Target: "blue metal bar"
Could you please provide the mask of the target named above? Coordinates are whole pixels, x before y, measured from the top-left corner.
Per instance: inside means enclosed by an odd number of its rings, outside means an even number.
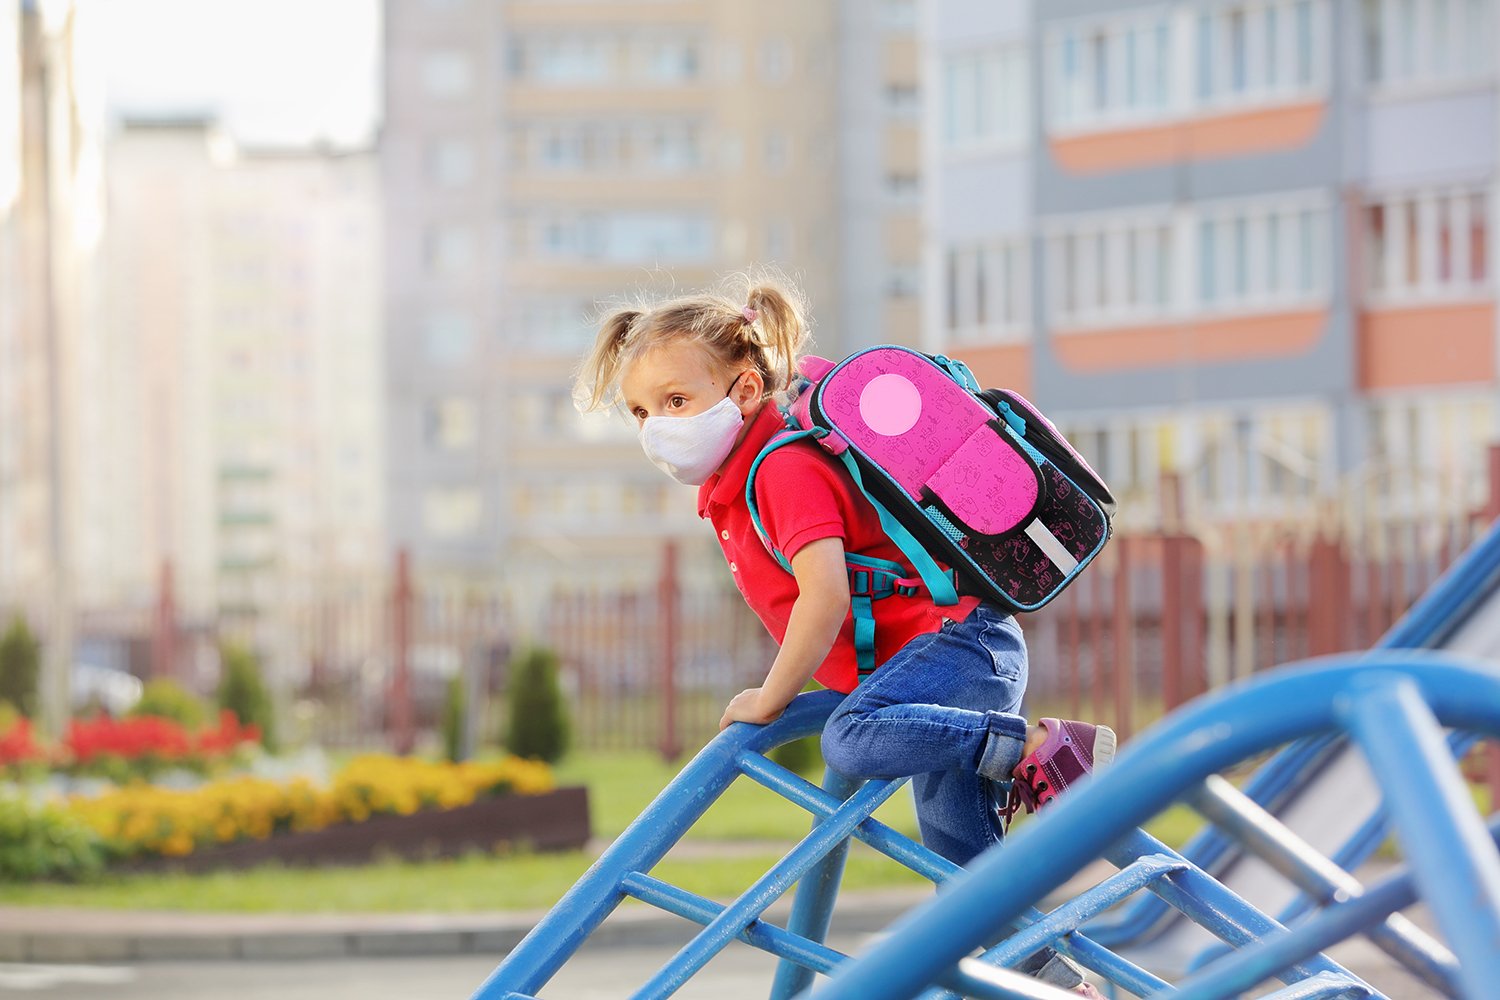
[[[1000,966],[1011,966],[1053,941],[1078,929],[1086,920],[1167,874],[1182,870],[1187,862],[1162,855],[1149,855],[1138,859],[1043,917],[981,956],[981,961]]]
[[[874,849],[935,883],[941,883],[963,872],[963,868],[876,820],[867,818],[854,831],[854,835]],[[838,800],[799,776],[771,764],[758,754],[744,754],[738,763],[747,776],[817,816],[829,816],[838,806]],[[1093,971],[1127,985],[1134,984],[1133,990],[1142,995],[1167,984],[1104,948],[1081,933],[1076,932],[1057,944],[1058,949]],[[1038,909],[1029,908],[1017,923],[1024,926],[1044,917]],[[926,999],[933,1000],[946,994],[939,990]]]
[[[1340,701],[1341,712],[1375,773],[1382,777],[1386,808],[1438,924],[1461,959],[1460,976],[1470,997],[1482,997],[1500,982],[1500,862],[1457,767],[1445,745],[1441,729],[1415,685],[1396,676],[1368,675],[1357,692]]]
[[[762,727],[735,723],[717,736],[665,788],[580,879],[507,956],[473,994],[474,1000],[497,1000],[511,993],[536,994],[624,897],[619,884],[629,872],[650,871],[739,774],[737,760],[743,751],[759,752],[789,740],[819,731],[843,696],[829,691],[800,695],[775,723]]]
[[[829,972],[847,956],[818,942],[756,919],[739,936],[740,940],[812,972]],[[648,875],[633,873],[623,880],[621,889],[635,898],[681,917],[706,926],[723,913],[724,906]]]
[[[1225,941],[1238,946],[1247,944],[1284,928],[1212,877],[1183,858],[1184,867],[1146,886],[1182,913]],[[1104,851],[1104,856],[1121,868],[1135,857],[1158,854],[1180,859],[1174,851],[1142,830],[1137,829]],[[1279,977],[1286,983],[1322,972],[1351,975],[1346,969],[1319,954],[1281,973]]]
[[[1374,646],[1374,650],[1438,648],[1449,639],[1478,604],[1500,584],[1500,521],[1471,546]],[[1275,814],[1288,797],[1297,791],[1322,754],[1341,750],[1342,740],[1332,735],[1298,740],[1258,770],[1244,790],[1249,797]],[[1147,939],[1173,911],[1158,897],[1146,896],[1131,905],[1120,917],[1089,926],[1088,933],[1102,945],[1117,947]],[[1379,813],[1333,857],[1346,871],[1356,868],[1374,852],[1387,833],[1383,818]],[[1192,838],[1181,853],[1203,869],[1212,872],[1233,844],[1222,832],[1211,827]],[[1298,899],[1279,916],[1287,923],[1308,908],[1305,900]]]
[[[805,874],[816,862],[849,836],[853,829],[891,795],[902,783],[894,781],[871,781],[864,785],[758,880],[674,956],[672,960],[635,994],[636,1000],[664,1000],[669,997]]]
[[[1367,888],[1361,895],[1322,910],[1308,920],[1279,934],[1267,936],[1255,945],[1230,954],[1178,984],[1175,1000],[1222,1000],[1236,996],[1269,977],[1274,969],[1282,968],[1343,940],[1411,905],[1417,898],[1416,881],[1410,869],[1404,867]],[[1491,837],[1500,838],[1500,816],[1490,823]]]
[[[808,940],[821,942],[826,939],[850,844],[847,838],[815,864],[798,884],[787,931]],[[768,1000],[788,1000],[812,985],[815,976],[812,968],[785,959],[779,964]],[[848,778],[831,768],[826,768],[822,789],[833,798],[846,799],[858,789],[861,782]],[[815,826],[822,819],[814,819]]]
[[[873,1000],[913,995],[983,941],[992,940],[1034,900],[1040,899],[1101,853],[1122,833],[1160,811],[1181,791],[1236,762],[1308,734],[1337,728],[1342,721],[1333,704],[1345,700],[1356,680],[1378,670],[1400,674],[1411,681],[1445,724],[1495,735],[1500,732],[1500,676],[1489,666],[1447,655],[1402,651],[1321,659],[1278,669],[1240,686],[1203,697],[1124,747],[1107,781],[1086,781],[1059,799],[1046,812],[1014,833],[1005,848],[984,853],[964,878],[956,879],[940,894],[896,923],[883,947],[844,964],[815,996],[825,1000]],[[1185,870],[1156,884],[1156,890],[1187,885],[1198,903],[1214,888],[1231,909],[1228,915],[1210,911],[1207,926],[1241,922],[1249,909],[1206,875]],[[1259,915],[1257,934],[1274,929],[1274,922]],[[1467,967],[1467,955],[1462,947],[1455,949]],[[1151,851],[1136,850],[1131,859]]]
[[[1291,985],[1266,996],[1261,1000],[1353,1000],[1374,995],[1366,985],[1329,973],[1322,973],[1316,976]]]
[[[1221,777],[1212,775],[1189,800],[1194,808],[1303,891],[1303,897],[1322,907],[1341,897],[1352,898],[1365,892],[1362,884]],[[1459,988],[1451,970],[1456,969],[1456,960],[1447,948],[1400,914],[1394,914],[1364,930],[1365,935],[1421,980],[1450,997],[1459,996]]]

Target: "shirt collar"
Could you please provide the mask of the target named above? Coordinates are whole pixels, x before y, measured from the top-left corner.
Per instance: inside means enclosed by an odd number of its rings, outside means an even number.
[[[745,436],[727,458],[718,471],[699,487],[698,500],[698,513],[700,518],[707,518],[711,508],[729,506],[742,499],[751,467],[762,448],[785,425],[781,412],[774,402],[767,401],[751,422]]]

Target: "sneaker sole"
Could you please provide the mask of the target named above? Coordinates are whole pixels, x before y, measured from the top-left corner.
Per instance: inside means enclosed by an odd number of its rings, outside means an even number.
[[[1096,727],[1095,737],[1092,752],[1094,770],[1098,770],[1109,765],[1115,756],[1117,748],[1117,735],[1110,727],[1101,725]]]

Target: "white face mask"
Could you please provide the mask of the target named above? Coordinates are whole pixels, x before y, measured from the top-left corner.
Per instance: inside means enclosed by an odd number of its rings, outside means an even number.
[[[639,428],[639,439],[648,458],[671,477],[686,485],[700,485],[707,481],[732,450],[744,421],[739,407],[727,396],[723,400],[703,412],[687,417],[665,416],[648,416]]]

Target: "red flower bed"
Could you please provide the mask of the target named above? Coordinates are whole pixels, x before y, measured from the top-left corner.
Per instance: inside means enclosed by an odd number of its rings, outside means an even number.
[[[204,729],[194,735],[173,720],[152,716],[144,716],[119,719],[101,716],[88,720],[72,719],[62,745],[79,765],[86,765],[100,757],[116,757],[129,762],[149,757],[166,762],[178,762],[200,757],[215,757],[229,754],[245,743],[259,742],[259,727],[241,725],[232,711],[221,711],[217,727]]]
[[[44,760],[46,755],[42,747],[35,742],[30,720],[24,717],[16,719],[9,729],[0,734],[0,768],[28,764]]]

